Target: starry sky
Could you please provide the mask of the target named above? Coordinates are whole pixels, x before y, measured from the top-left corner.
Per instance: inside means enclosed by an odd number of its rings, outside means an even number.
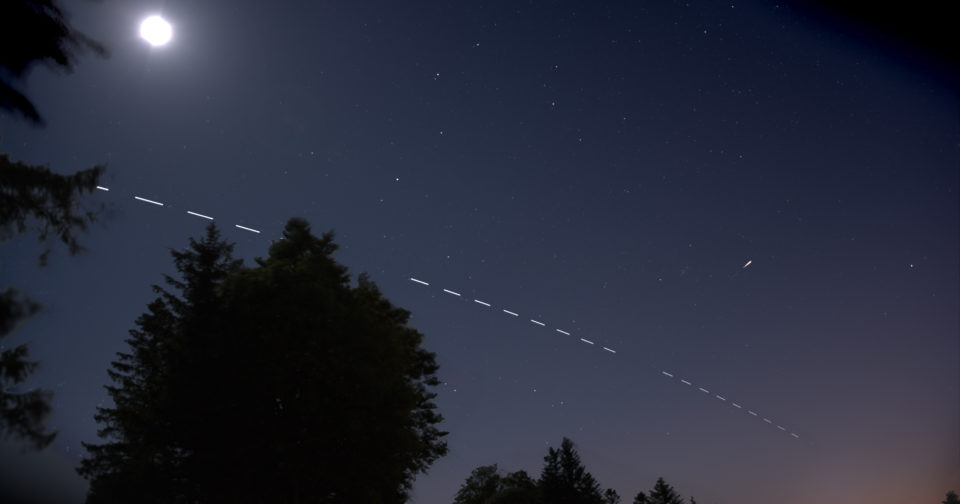
[[[56,441],[43,453],[21,455],[9,441],[0,445],[0,484],[45,502],[80,502],[87,484],[73,473],[85,441],[96,441],[95,407],[108,403],[106,370],[164,274],[174,272],[169,249],[182,249],[208,222],[186,211],[213,216],[246,260],[265,255],[290,216],[305,217],[317,233],[333,229],[341,248],[336,258],[355,274],[367,271],[393,302],[407,309],[440,363],[439,405],[451,452],[416,481],[413,503],[446,504],[472,469],[489,463],[538,475],[547,449],[570,436],[594,477],[629,500],[660,476],[699,502],[937,502],[960,483],[960,266],[958,185],[960,130],[956,81],[941,53],[785,2],[353,2],[132,0],[121,2],[65,2],[75,27],[109,46],[109,59],[86,55],[69,76],[40,69],[30,75],[28,93],[49,124],[43,129],[0,116],[0,152],[65,173],[106,162],[105,190],[89,197],[107,209],[82,240],[89,251],[73,259],[59,249],[45,268],[35,267],[40,248],[30,236],[2,244],[1,283],[24,289],[46,306],[9,344],[27,342],[42,366],[30,384],[54,390]],[[174,26],[171,44],[154,49],[137,36],[138,23],[149,14],[161,14]]]

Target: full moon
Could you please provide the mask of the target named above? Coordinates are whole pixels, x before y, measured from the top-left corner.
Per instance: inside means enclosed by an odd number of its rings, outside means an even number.
[[[143,21],[140,26],[140,36],[153,46],[162,46],[168,43],[172,36],[172,30],[171,25],[160,16],[150,16]]]

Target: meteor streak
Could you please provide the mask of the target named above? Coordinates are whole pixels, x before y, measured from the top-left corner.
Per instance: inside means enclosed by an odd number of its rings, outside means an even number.
[[[731,280],[737,277],[741,271],[745,270],[748,267],[752,264],[752,260],[748,260],[742,267],[729,277]]]

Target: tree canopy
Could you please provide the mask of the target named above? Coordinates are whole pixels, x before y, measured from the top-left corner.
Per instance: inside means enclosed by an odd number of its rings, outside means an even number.
[[[44,422],[51,411],[50,402],[53,394],[49,391],[36,389],[25,391],[16,390],[15,386],[24,382],[35,370],[39,364],[29,360],[27,345],[21,344],[11,348],[0,348],[0,409],[0,433],[5,437],[13,437],[24,440],[33,448],[38,450],[48,446],[57,434],[48,430]],[[11,288],[0,294],[0,341],[7,337],[20,321],[36,313],[39,309],[39,305],[24,295]]]
[[[496,464],[476,468],[461,486],[454,499],[454,504],[552,504],[556,503],[585,504],[617,504],[621,502],[620,497],[614,489],[607,489],[602,491],[600,486],[583,465],[572,441],[564,437],[559,448],[550,448],[544,459],[544,467],[538,480],[534,480],[524,471],[517,471],[500,477]]]
[[[72,71],[79,53],[89,50],[99,55],[107,55],[106,47],[73,28],[57,0],[4,0],[0,5],[0,109],[20,116],[30,122],[39,125],[44,123],[42,116],[23,90],[23,82],[33,67],[40,63],[59,71]]]
[[[52,235],[65,245],[72,256],[83,249],[76,236],[98,215],[95,207],[85,208],[81,203],[81,196],[94,190],[105,167],[98,166],[70,175],[53,174],[46,166],[36,166],[13,161],[6,155],[0,153],[0,241],[5,241],[18,234],[35,233],[46,247],[39,257],[40,266],[45,265],[52,250],[49,239]],[[40,364],[29,359],[28,346],[23,343],[10,348],[0,348],[0,435],[25,440],[33,449],[42,449],[52,442],[56,434],[45,427],[45,421],[51,410],[52,391],[34,389],[23,391],[16,387],[24,383]],[[40,311],[40,304],[13,287],[7,287],[0,295],[0,342],[15,335],[24,321]]]
[[[501,491],[503,478],[499,475],[497,465],[493,464],[488,466],[481,466],[474,469],[461,486],[454,498],[454,504],[485,504],[489,502]]]
[[[104,444],[87,446],[92,455],[78,471],[92,482],[88,502],[170,501],[180,499],[199,502],[306,501],[333,503],[405,502],[414,477],[447,452],[431,388],[438,385],[434,355],[423,348],[423,335],[407,325],[410,313],[391,304],[364,274],[352,286],[346,269],[331,258],[337,248],[330,233],[315,238],[304,220],[292,219],[265,259],[256,259],[256,267],[242,267],[212,224],[201,242],[191,240],[189,250],[172,254],[181,278],[166,277],[167,288],[155,287],[159,295],[131,332],[130,351],[120,355],[109,373],[115,384],[108,389],[116,405],[98,410]]]
[[[52,236],[64,244],[72,255],[83,251],[76,234],[87,229],[87,225],[95,220],[100,209],[95,206],[82,206],[81,197],[96,190],[97,185],[106,168],[100,165],[69,175],[55,174],[46,166],[31,165],[10,159],[7,154],[0,154],[0,241],[4,241],[17,234],[33,232],[46,247],[39,260],[41,265],[45,265],[51,250],[48,240]]]
[[[0,3],[0,113],[9,112],[37,125],[44,124],[41,115],[23,91],[23,80],[38,62],[63,71],[72,71],[78,53],[87,49],[101,55],[107,54],[104,47],[73,28],[55,0],[6,0]],[[69,175],[54,174],[46,166],[34,166],[12,161],[6,154],[0,154],[0,242],[18,234],[35,231],[44,244],[52,234],[65,244],[72,255],[82,250],[75,235],[97,216],[95,210],[81,207],[80,196],[95,189],[105,167],[98,166]],[[23,384],[40,364],[30,360],[26,343],[10,348],[0,347],[0,436],[22,439],[35,449],[42,449],[52,442],[56,434],[45,427],[45,421],[51,410],[52,391],[33,389],[21,392],[16,387]],[[40,305],[25,294],[8,286],[0,295],[0,341],[13,335],[25,320],[39,311]],[[49,244],[39,258],[41,266],[47,261],[51,249]]]
[[[529,504],[537,501],[538,491],[536,482],[524,471],[518,471],[501,477],[496,464],[488,466],[481,466],[475,469],[461,486],[454,498],[454,504]]]
[[[496,464],[477,467],[467,478],[455,495],[454,504],[553,504],[557,503],[586,504],[618,504],[622,501],[620,496],[614,489],[603,490],[581,461],[572,441],[564,438],[559,448],[550,448],[544,459],[544,466],[539,479],[534,481],[523,470],[501,476]],[[639,492],[633,500],[633,504],[685,504],[684,500],[661,476],[649,493]],[[695,500],[691,497],[690,504],[695,504]]]
[[[674,490],[672,486],[666,483],[662,477],[657,479],[657,480],[646,501],[651,504],[684,504],[684,501],[678,493]]]
[[[550,448],[544,459],[545,465],[540,478],[541,501],[560,504],[601,504],[603,500],[600,486],[592,475],[586,469],[582,463],[572,441],[564,437],[559,449]]]

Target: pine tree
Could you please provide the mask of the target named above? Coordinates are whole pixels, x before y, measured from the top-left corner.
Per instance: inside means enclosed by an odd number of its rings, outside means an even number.
[[[675,490],[660,477],[657,480],[653,488],[650,493],[649,500],[650,504],[684,504],[683,500]]]
[[[611,489],[607,489],[603,494],[604,504],[620,504],[621,498],[615,490]]]
[[[640,491],[635,497],[633,503],[634,504],[650,504],[651,501],[649,500],[647,496],[644,492]]]
[[[165,274],[165,282],[174,292],[154,285],[159,297],[148,305],[148,312],[138,318],[128,340],[130,352],[120,353],[108,373],[115,385],[106,387],[115,406],[99,408],[95,418],[102,426],[97,435],[109,441],[101,445],[83,444],[93,456],[82,461],[78,472],[92,482],[87,502],[165,501],[192,493],[186,476],[190,421],[197,421],[196,395],[187,388],[202,383],[197,376],[189,376],[206,340],[203,336],[217,321],[217,310],[214,304],[225,278],[241,269],[241,261],[232,258],[233,246],[221,240],[218,229],[211,223],[200,243],[192,239],[186,252],[171,252],[182,281]]]
[[[71,72],[74,67],[78,53],[89,50],[101,56],[108,54],[105,47],[74,28],[56,0],[4,0],[0,5],[0,109],[15,113],[35,124],[43,125],[43,118],[21,89],[23,81],[33,67],[40,63],[60,71]]]
[[[52,392],[37,389],[24,391],[17,390],[16,386],[25,382],[40,364],[35,361],[29,361],[27,344],[21,344],[7,350],[0,346],[0,434],[26,441],[32,449],[40,450],[49,445],[57,434],[46,429],[45,421],[51,410],[50,404]],[[40,305],[13,289],[0,293],[0,340],[9,335],[20,321],[36,313]]]
[[[594,478],[585,468],[581,462],[572,442],[568,439],[564,438],[559,449],[550,448],[547,456],[544,457],[545,465],[538,483],[542,502],[556,504],[603,504],[600,486]]]
[[[94,190],[104,168],[96,167],[70,175],[55,174],[44,166],[35,166],[13,161],[6,155],[0,153],[0,242],[18,234],[35,232],[45,249],[39,258],[40,266],[45,265],[52,249],[47,242],[51,235],[66,245],[71,256],[83,250],[75,235],[97,216],[95,209],[82,207],[80,200],[81,196]],[[50,444],[57,434],[46,429],[45,421],[51,410],[52,391],[36,390],[20,391],[15,387],[25,382],[38,366],[38,362],[30,361],[27,344],[21,344],[11,348],[0,348],[0,436],[22,439],[35,449],[42,449]],[[22,322],[38,312],[41,305],[13,287],[0,292],[0,341],[11,336],[22,326]]]
[[[352,288],[346,269],[331,258],[336,249],[331,233],[315,238],[304,220],[292,219],[266,259],[257,259],[255,268],[241,268],[212,227],[204,241],[173,257],[182,279],[166,278],[178,296],[158,288],[161,295],[139,321],[130,341],[132,351],[115,363],[111,375],[117,384],[111,390],[116,406],[98,413],[106,445],[89,447],[94,456],[79,469],[92,482],[88,502],[109,502],[98,498],[110,494],[116,502],[184,501],[215,502],[251,502],[398,503],[406,501],[414,477],[447,451],[430,388],[438,385],[434,355],[423,349],[423,335],[407,326],[410,313],[391,304],[364,274]]]
[[[105,48],[71,27],[56,0],[6,0],[0,3],[0,113],[12,112],[37,125],[44,124],[40,114],[22,91],[17,89],[33,66],[40,63],[62,70],[72,70],[77,52],[88,49],[105,56]],[[12,161],[6,154],[0,154],[0,241],[28,231],[37,231],[41,242],[45,243],[52,234],[65,244],[72,255],[82,250],[75,233],[83,230],[96,214],[80,205],[79,196],[94,189],[105,168],[99,166],[70,175],[54,174],[47,166],[34,166]],[[0,437],[13,437],[26,441],[31,448],[39,450],[49,445],[57,435],[46,428],[45,421],[51,410],[52,392],[44,390],[19,391],[16,387],[26,381],[40,364],[29,360],[27,345],[22,344],[8,350],[0,343]],[[24,321],[39,311],[40,305],[16,289],[8,288],[0,294],[0,342]],[[48,245],[39,258],[41,266],[45,264],[51,249]]]
[[[76,232],[86,230],[87,224],[95,219],[99,208],[84,208],[79,200],[83,194],[94,192],[98,182],[105,170],[105,166],[98,166],[69,175],[54,174],[47,166],[31,165],[10,159],[7,154],[0,154],[0,240],[5,240],[14,235],[30,231],[36,232],[40,241],[47,245],[49,237],[53,236],[66,245],[71,256],[84,250],[77,240]],[[40,257],[40,264],[45,265],[51,249],[48,245]]]

